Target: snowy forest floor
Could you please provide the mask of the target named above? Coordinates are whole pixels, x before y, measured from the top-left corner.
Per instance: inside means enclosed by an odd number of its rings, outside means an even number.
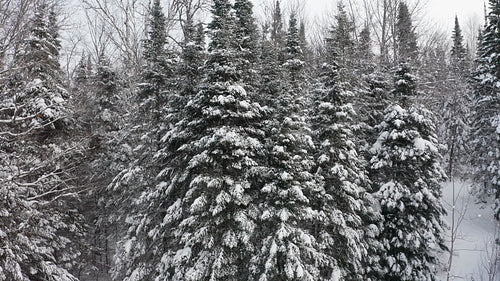
[[[452,234],[453,198],[455,197],[455,222],[454,227],[456,234],[452,264],[449,280],[484,281],[482,280],[500,281],[500,270],[498,262],[499,250],[494,244],[499,224],[493,217],[492,202],[481,202],[471,193],[472,187],[470,182],[460,181],[456,180],[454,185],[455,189],[455,196],[454,195],[452,182],[445,182],[443,185],[443,203],[447,212],[446,221],[448,225],[446,232],[446,242],[449,248]],[[446,270],[448,266],[450,256],[449,252],[445,252],[442,257],[442,261],[444,265],[445,269],[439,276],[439,280],[447,280],[447,275]]]

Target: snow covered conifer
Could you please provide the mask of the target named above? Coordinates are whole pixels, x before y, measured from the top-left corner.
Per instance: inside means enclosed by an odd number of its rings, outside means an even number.
[[[492,194],[496,197],[495,217],[500,218],[500,157],[499,148],[498,127],[500,115],[500,65],[499,61],[500,55],[500,32],[499,28],[500,20],[500,5],[499,1],[489,0],[490,12],[487,17],[487,22],[478,51],[478,55],[476,61],[477,67],[473,75],[472,87],[473,89],[473,108],[471,116],[471,142],[472,150],[471,161],[474,168],[474,179],[479,185],[479,190],[484,194]]]
[[[232,6],[228,0],[215,0],[212,7],[213,18],[208,28],[211,39],[207,61],[205,65],[205,77],[200,90],[187,105],[184,116],[185,120],[179,122],[175,134],[166,134],[165,139],[165,149],[175,147],[180,139],[182,144],[173,158],[166,157],[170,162],[160,174],[165,181],[160,187],[164,189],[168,200],[161,202],[165,205],[164,222],[153,230],[153,237],[167,237],[165,251],[158,267],[158,275],[160,279],[166,278],[170,280],[233,280],[240,279],[251,280],[252,270],[247,264],[256,250],[253,239],[259,213],[254,201],[257,196],[258,189],[253,185],[254,169],[260,164],[259,156],[263,147],[260,139],[264,133],[258,128],[262,114],[259,104],[251,102],[249,96],[240,80],[240,75],[234,60],[239,50],[235,49],[235,19],[232,15]]]
[[[240,76],[241,81],[248,86],[254,88],[257,84],[256,69],[256,64],[259,57],[258,40],[258,31],[252,11],[253,5],[249,0],[236,0],[234,4],[235,26],[235,48],[239,53],[237,56],[238,61],[237,66]],[[253,89],[248,88],[245,90],[249,90],[253,91]]]
[[[48,26],[48,9],[46,5],[38,5],[29,26],[29,33],[25,34],[24,42],[14,57],[16,68],[0,73],[0,80],[9,82],[0,84],[0,280],[11,281],[42,280],[69,281],[77,280],[69,271],[78,270],[76,262],[80,255],[77,243],[82,231],[80,214],[73,204],[79,189],[74,183],[72,173],[76,166],[73,150],[68,147],[61,125],[58,121],[65,116],[65,102],[63,98],[66,92],[60,83],[61,79],[56,47],[52,42]]]
[[[343,2],[339,0],[337,7],[337,13],[335,16],[335,22],[332,31],[332,42],[337,50],[338,58],[338,64],[340,68],[340,78],[342,82],[353,82],[355,79],[351,73],[353,69],[355,50],[355,42],[354,38],[355,26],[353,20],[349,18]]]
[[[447,83],[446,87],[449,91],[443,91],[439,94],[443,96],[444,104],[441,110],[442,114],[440,130],[440,134],[443,143],[447,145],[446,157],[447,165],[447,174],[451,177],[455,175],[463,175],[470,172],[466,167],[467,157],[470,147],[468,142],[470,130],[469,118],[470,114],[470,105],[472,101],[470,94],[471,90],[467,82],[467,78],[470,74],[470,66],[467,56],[467,52],[463,44],[463,38],[457,16],[455,19],[455,27],[452,35],[453,43],[451,51],[451,56],[450,65],[446,65],[452,71],[447,71]]]
[[[286,39],[285,52],[286,60],[283,67],[287,70],[286,74],[287,74],[286,82],[288,87],[287,90],[292,91],[295,96],[303,99],[307,98],[307,94],[305,92],[305,76],[304,71],[305,63],[303,60],[303,54],[302,50],[300,46],[300,39],[297,19],[295,14],[291,14],[289,22],[289,28]]]
[[[464,60],[467,56],[467,51],[463,44],[463,38],[462,31],[459,23],[457,15],[455,18],[455,24],[452,36],[453,44],[451,51],[451,56],[454,62],[460,62]]]
[[[395,50],[396,62],[403,62],[409,60],[415,60],[418,54],[417,42],[417,38],[412,22],[411,16],[408,7],[408,5],[403,1],[399,3],[398,10],[396,26],[396,32],[397,50]]]
[[[276,0],[274,6],[274,10],[271,25],[271,41],[274,42],[279,45],[283,45],[285,41],[285,33],[286,33],[283,26],[283,16],[281,11],[280,2],[279,0]]]
[[[40,135],[43,139],[45,133],[51,130],[56,129],[60,130],[64,127],[66,118],[68,114],[66,105],[65,105],[68,94],[63,85],[58,55],[60,46],[58,42],[58,31],[56,23],[56,16],[53,12],[49,14],[49,8],[47,4],[41,3],[36,10],[32,22],[29,36],[25,39],[21,49],[15,56],[14,60],[18,66],[13,81],[17,80],[15,87],[16,91],[15,95],[18,103],[24,103],[22,116],[39,115],[39,119],[34,120],[33,126],[40,127]]]
[[[440,182],[446,178],[440,166],[440,157],[433,122],[426,116],[428,112],[414,108],[404,109],[397,105],[392,105],[386,111],[385,120],[379,126],[380,134],[372,149],[373,157],[371,161],[374,182],[378,191],[375,195],[379,200],[382,214],[385,219],[379,241],[384,245],[385,253],[381,260],[384,272],[379,280],[437,280],[435,274],[438,268],[438,255],[440,250],[445,248],[443,238],[443,218],[444,210],[441,203],[441,191]]]
[[[395,70],[394,75],[394,89],[392,93],[397,103],[401,105],[404,108],[408,108],[413,102],[417,95],[416,86],[417,81],[417,77],[410,71],[412,71],[410,63],[404,62],[398,65]]]
[[[148,37],[144,41],[144,64],[138,89],[136,112],[132,115],[131,128],[128,129],[131,133],[122,153],[134,157],[129,166],[117,175],[109,186],[108,191],[113,197],[105,203],[112,212],[109,218],[124,223],[118,227],[124,227],[125,234],[119,238],[113,271],[113,278],[122,280],[153,279],[157,263],[163,253],[158,251],[146,252],[145,248],[162,247],[156,240],[152,240],[148,233],[151,229],[159,224],[161,213],[157,211],[160,206],[157,201],[146,201],[145,195],[158,195],[157,186],[160,181],[157,177],[163,165],[160,158],[161,142],[162,136],[167,133],[178,119],[177,115],[169,105],[177,100],[173,92],[173,85],[176,61],[174,55],[168,50],[166,28],[166,19],[159,0],[155,0],[150,8]],[[128,142],[134,147],[129,147]]]
[[[178,120],[160,140],[160,149],[154,158],[161,171],[155,177],[159,182],[148,185],[136,200],[143,207],[137,215],[131,216],[134,222],[129,231],[132,235],[123,242],[123,257],[125,261],[133,258],[129,268],[124,268],[126,280],[145,279],[154,280],[225,280],[250,279],[251,273],[248,263],[255,250],[252,239],[257,223],[258,214],[254,201],[256,190],[252,184],[253,170],[259,163],[258,158],[262,150],[260,139],[262,133],[258,126],[262,113],[259,105],[251,102],[243,84],[238,83],[240,78],[233,60],[238,53],[234,48],[234,21],[231,2],[225,0],[215,0],[212,7],[213,18],[208,28],[211,39],[207,61],[204,70],[206,75],[198,92],[190,98]]]
[[[259,208],[262,212],[259,221],[259,231],[256,237],[258,251],[251,264],[257,273],[255,280],[336,280],[341,277],[335,259],[328,252],[321,243],[315,231],[322,222],[322,218],[329,215],[319,213],[323,193],[322,188],[317,179],[310,171],[314,165],[311,154],[314,147],[309,131],[304,109],[307,105],[307,90],[304,84],[302,53],[300,46],[296,16],[291,14],[286,46],[286,60],[283,67],[286,71],[285,87],[275,94],[271,105],[273,109],[272,126],[267,126],[269,138],[266,143],[268,171],[262,181],[263,185],[259,193]]]
[[[315,111],[312,115],[312,125],[314,132],[314,139],[317,146],[315,156],[317,169],[317,175],[321,177],[323,185],[322,203],[317,206],[319,213],[323,215],[319,224],[314,227],[318,241],[325,253],[334,257],[343,275],[343,280],[369,280],[367,275],[377,267],[375,254],[377,246],[375,239],[378,234],[377,217],[372,208],[373,202],[366,192],[369,187],[369,181],[366,175],[361,159],[356,150],[353,129],[354,123],[352,119],[354,112],[351,104],[352,94],[341,86],[337,62],[338,56],[333,31],[326,41],[327,52],[321,69],[321,73],[313,94]]]

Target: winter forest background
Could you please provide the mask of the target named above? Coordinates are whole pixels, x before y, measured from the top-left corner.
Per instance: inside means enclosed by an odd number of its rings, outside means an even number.
[[[500,216],[500,0],[489,0],[480,30],[469,30],[477,40],[465,40],[459,18],[451,19],[455,24],[451,34],[419,26],[421,1],[402,0],[340,1],[321,27],[307,28],[303,1],[270,1],[263,13],[255,14],[250,0],[112,0],[83,0],[76,6],[53,0],[0,0],[0,281],[49,280],[269,280],[500,280],[500,233],[497,220]],[[459,277],[455,271],[469,254],[460,251],[469,210],[479,211],[490,235],[479,260],[465,266],[479,268],[477,273]]]

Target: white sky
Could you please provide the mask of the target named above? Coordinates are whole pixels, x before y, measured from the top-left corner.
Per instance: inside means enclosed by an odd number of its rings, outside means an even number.
[[[475,20],[479,20],[481,24],[483,23],[484,13],[484,2],[481,0],[428,0],[427,9],[428,16],[440,24],[447,27],[451,29],[454,20],[454,16],[457,15],[462,25],[467,25],[469,20],[473,19]]]
[[[451,30],[454,20],[455,15],[459,16],[459,20],[464,25],[471,19],[482,21],[484,12],[484,4],[483,0],[419,0],[423,3],[427,3],[425,6],[425,10],[426,18],[441,26]],[[336,6],[337,0],[303,0],[305,7],[313,18],[322,17],[326,12],[331,11]],[[282,5],[287,5],[287,3],[296,2],[293,0],[281,0]],[[258,2],[275,2],[272,0],[256,0],[256,6]],[[417,0],[407,0],[408,3],[413,3]],[[343,0],[345,5],[349,5],[347,0]]]
[[[451,37],[455,16],[457,15],[464,35],[465,41],[469,46],[475,45],[477,32],[484,22],[484,2],[485,0],[406,0],[410,7],[418,1],[424,5],[419,17],[413,20],[419,22],[420,31],[424,31],[440,30]],[[338,0],[280,0],[282,9],[286,14],[291,10],[298,8],[304,11],[307,16],[306,25],[313,29],[316,27],[325,27],[325,23],[331,23],[335,12]],[[349,13],[361,13],[361,18],[365,16],[362,7],[363,0],[342,0]],[[276,0],[252,0],[255,7],[254,11],[258,18],[262,16],[262,12],[273,5]],[[361,19],[357,25],[361,24],[365,19]],[[349,3],[353,3],[353,7],[349,7]]]

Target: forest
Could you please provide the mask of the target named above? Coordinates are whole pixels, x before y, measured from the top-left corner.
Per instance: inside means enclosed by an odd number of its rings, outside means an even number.
[[[495,226],[500,218],[500,0],[487,0],[484,22],[474,32],[475,43],[467,42],[458,17],[449,19],[455,24],[451,34],[435,33],[420,34],[418,15],[420,0],[338,0],[323,27],[311,29],[300,6],[286,0],[270,0],[265,13],[256,14],[252,0],[80,0],[78,16],[67,0],[0,0],[0,281],[125,281],[154,280],[357,281],[500,280],[500,238],[492,239],[491,254],[484,264],[487,279],[455,279],[452,269],[456,252],[457,226],[464,217],[456,209],[455,181],[470,183],[472,200],[484,209]],[[443,186],[453,186],[453,203],[449,206],[443,202]],[[358,19],[352,11],[354,1],[368,16]]]

